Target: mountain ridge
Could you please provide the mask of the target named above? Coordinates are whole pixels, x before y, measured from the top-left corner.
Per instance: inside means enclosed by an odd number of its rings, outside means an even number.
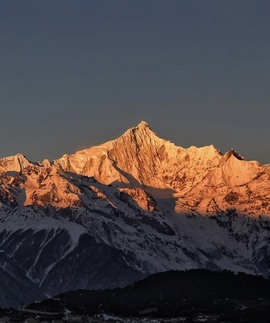
[[[63,156],[68,155],[74,155],[74,154],[86,152],[93,148],[100,147],[101,147],[109,143],[117,141],[117,140],[128,133],[138,130],[142,130],[141,133],[146,132],[145,129],[148,129],[152,134],[160,139],[152,129],[149,124],[145,121],[141,121],[137,126],[132,127],[128,129],[121,135],[114,139],[109,140],[104,142],[97,145],[91,146],[87,148],[76,150],[75,152],[71,153],[66,152],[66,153],[59,158],[57,159],[50,160],[46,158],[43,160],[29,161],[31,160],[27,158],[25,154],[19,152],[14,155],[5,156],[0,158],[0,160],[4,160],[13,158],[17,158],[24,159],[31,163],[35,164],[39,164],[41,165],[45,163],[46,164],[52,163],[62,158]],[[233,148],[224,153],[221,153],[219,149],[214,146],[213,144],[208,144],[210,145],[200,146],[200,147],[192,145],[188,147],[185,148],[181,146],[176,146],[185,150],[192,150],[193,148],[198,149],[203,149],[209,147],[213,148],[218,151],[222,156],[231,152],[237,157],[238,155],[239,159],[247,160],[246,159],[246,158],[241,155]],[[255,161],[259,163],[261,165],[269,165],[269,163],[267,163],[263,164],[256,160],[252,160],[250,161]],[[171,143],[171,141],[169,140],[161,139],[166,142]],[[175,145],[174,143],[171,144]]]
[[[213,186],[213,177],[217,177],[214,181],[220,186],[227,187],[226,194],[222,193],[218,186],[219,195],[223,195],[223,200],[218,202],[220,210],[231,207],[230,203],[226,203],[225,197],[235,188],[237,190],[236,194],[247,195],[240,186],[248,183],[266,173],[267,181],[270,175],[270,166],[262,165],[256,161],[247,161],[233,149],[223,154],[212,145],[198,148],[194,146],[185,149],[159,137],[153,132],[147,123],[143,121],[139,125],[128,130],[121,136],[98,146],[92,147],[61,158],[53,163],[66,170],[88,176],[93,176],[99,181],[105,184],[110,184],[114,183],[149,188],[149,192],[158,198],[155,189],[168,189],[174,192],[171,197],[185,196],[192,190],[192,199],[202,200],[202,194],[204,200],[209,194],[201,191],[194,195],[194,187],[201,186],[201,182],[204,181],[204,187]],[[250,213],[256,214],[269,214],[270,208],[255,206]],[[207,201],[202,202],[199,212],[208,213],[207,207],[203,206]],[[247,208],[238,208],[238,212],[248,212]],[[270,197],[263,192],[261,199],[265,199]],[[177,211],[188,212],[189,207]],[[246,198],[241,204],[250,203]],[[260,193],[260,182],[256,186]],[[216,196],[214,188],[211,195]],[[250,192],[250,187],[245,189]]]
[[[16,178],[25,189],[25,205],[30,205],[40,200],[40,195],[34,196],[38,190],[40,180],[45,187],[47,182],[49,186],[53,185],[54,189],[48,188],[46,194],[55,195],[53,205],[61,207],[70,206],[69,200],[80,205],[79,190],[61,174],[68,172],[89,177],[93,177],[102,184],[125,188],[136,188],[145,190],[156,199],[170,198],[176,200],[174,211],[178,213],[192,213],[196,210],[201,214],[212,214],[218,211],[225,211],[233,207],[238,212],[253,215],[270,215],[270,186],[269,182],[270,174],[270,165],[262,165],[256,161],[248,161],[233,149],[223,154],[212,145],[198,148],[194,146],[187,148],[177,146],[169,141],[159,138],[144,120],[135,127],[130,128],[119,137],[99,145],[78,151],[73,154],[66,154],[52,162],[45,160],[41,163],[29,161],[24,155],[20,154],[0,159],[0,170],[5,176],[12,175],[10,180],[5,181],[10,185],[17,173],[28,176],[25,181],[20,176]],[[2,185],[1,189],[4,195],[14,199],[14,194]],[[45,180],[49,177],[53,182]],[[63,193],[67,198],[62,198]],[[62,204],[56,200],[62,200]],[[29,177],[28,173],[34,175]],[[59,190],[59,186],[63,188]]]
[[[0,160],[0,249],[20,269],[22,281],[35,283],[39,295],[52,295],[78,288],[101,288],[122,286],[146,275],[162,271],[201,268],[216,270],[228,269],[237,272],[245,272],[270,277],[270,180],[270,167],[253,161],[246,161],[233,150],[223,154],[212,145],[199,148],[192,146],[186,149],[158,137],[146,123],[142,123],[126,131],[122,136],[100,145],[91,147],[51,162],[47,161],[33,163],[20,154]],[[122,274],[116,279],[110,272],[110,267]],[[4,270],[5,262],[0,267]]]

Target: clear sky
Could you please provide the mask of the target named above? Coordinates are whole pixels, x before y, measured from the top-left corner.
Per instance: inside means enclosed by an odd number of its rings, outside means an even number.
[[[265,163],[270,161],[269,137],[270,107],[270,0],[256,0],[116,0],[0,0],[0,157],[22,152],[31,160],[54,159],[66,153],[70,153],[117,137],[127,129],[145,119],[158,135],[183,147],[213,144],[224,153],[232,147],[248,159],[256,159]]]

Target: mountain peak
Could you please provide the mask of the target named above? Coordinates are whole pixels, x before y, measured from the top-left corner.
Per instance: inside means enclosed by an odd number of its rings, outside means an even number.
[[[138,125],[127,130],[119,139],[122,138],[122,139],[127,137],[132,138],[132,140],[136,137],[137,139],[137,137],[142,139],[143,138],[152,137],[156,137],[156,135],[152,130],[147,122],[143,121],[141,121]]]
[[[150,128],[148,123],[144,121],[141,121],[138,125],[137,127],[140,128],[138,127],[143,128]]]
[[[150,130],[151,130],[151,129],[148,123],[144,121],[141,121],[137,126],[133,127],[127,131],[132,130],[132,131],[136,130],[142,132],[144,132]]]
[[[0,171],[3,172],[12,171],[16,171],[20,172],[26,167],[31,164],[32,164],[23,154],[19,153],[15,154],[17,155],[10,156],[3,158],[0,159]]]
[[[234,156],[236,159],[241,160],[245,160],[245,158],[236,151],[236,150],[232,148],[224,155],[228,158],[231,158],[229,157]]]

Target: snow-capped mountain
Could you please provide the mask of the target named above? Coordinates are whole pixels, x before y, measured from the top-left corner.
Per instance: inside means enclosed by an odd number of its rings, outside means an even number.
[[[222,155],[213,145],[201,148],[192,147],[185,149],[156,136],[144,121],[131,129],[115,140],[68,155],[52,162],[33,163],[21,154],[0,159],[0,248],[5,256],[0,262],[3,271],[10,262],[23,274],[20,279],[35,285],[39,295],[54,295],[63,291],[85,288],[91,289],[122,286],[151,273],[173,269],[203,268],[216,269],[226,269],[270,276],[269,248],[270,234],[270,166],[246,160],[233,150]],[[27,300],[23,299],[8,302],[13,305]]]
[[[231,150],[223,155],[213,145],[200,148],[192,147],[186,149],[179,147],[168,141],[158,138],[145,121],[137,126],[127,131],[119,138],[98,146],[78,152],[72,155],[65,155],[54,163],[71,172],[88,176],[93,176],[102,183],[128,187],[141,187],[150,191],[155,198],[175,198],[176,204],[175,211],[180,212],[192,212],[196,211],[202,214],[216,213],[234,207],[239,213],[262,215],[270,214],[270,198],[269,187],[270,165],[261,165],[255,161],[247,161],[235,151]]]

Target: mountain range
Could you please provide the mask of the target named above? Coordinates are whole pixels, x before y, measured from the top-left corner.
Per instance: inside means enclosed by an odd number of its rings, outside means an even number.
[[[144,121],[132,128],[118,138],[52,161],[31,162],[21,154],[0,159],[0,306],[16,306],[71,290],[110,288],[124,286],[153,273],[171,270],[182,270],[196,268],[219,270],[224,269],[269,277],[270,273],[270,165],[263,165],[255,161],[247,161],[233,149],[224,154],[213,146],[183,148],[158,137]]]

